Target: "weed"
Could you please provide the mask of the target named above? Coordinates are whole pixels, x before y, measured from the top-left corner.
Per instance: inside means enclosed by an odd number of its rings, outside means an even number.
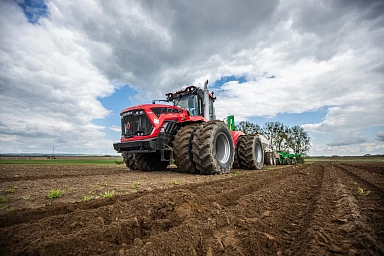
[[[1,196],[0,199],[0,203],[7,203],[9,200],[9,195],[4,195],[6,196]]]
[[[109,198],[113,196],[114,196],[115,192],[114,190],[112,191],[105,191],[105,192],[100,194],[101,197],[105,198]]]
[[[65,191],[66,190],[62,191],[59,189],[51,189],[47,195],[47,196],[49,199],[58,198],[64,195]]]
[[[91,200],[91,197],[87,197],[85,194],[82,198],[82,201],[87,201]]]
[[[121,160],[115,160],[115,162],[114,163],[118,165],[124,164],[125,163]]]
[[[28,200],[32,197],[29,195],[25,196],[23,198],[24,200]]]
[[[108,186],[108,182],[106,181],[105,181],[101,183],[102,186],[107,187]]]
[[[96,191],[90,191],[89,190],[88,195],[95,195],[96,193]]]
[[[367,196],[369,195],[371,191],[369,190],[364,191],[364,189],[360,187],[358,187],[358,191],[360,195],[364,195]]]
[[[180,183],[175,180],[173,181],[168,182],[168,184],[173,185],[180,185],[178,184]]]
[[[17,186],[13,186],[12,188],[7,189],[7,191],[5,192],[10,193],[15,193],[13,192],[19,188]]]
[[[132,185],[132,189],[137,189],[141,184],[142,183],[138,181],[136,182]]]

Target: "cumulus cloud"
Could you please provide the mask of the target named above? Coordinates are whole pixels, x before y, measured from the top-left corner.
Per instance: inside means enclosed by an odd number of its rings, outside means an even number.
[[[384,131],[380,131],[376,134],[377,140],[384,142]]]
[[[352,132],[354,133],[342,133],[337,135],[337,137],[331,142],[326,144],[329,146],[346,146],[354,144],[360,144],[364,143],[368,141],[368,139],[360,133],[356,132]]]
[[[20,2],[4,1],[0,2],[0,59],[2,64],[0,68],[1,113],[0,134],[7,143],[2,145],[2,151],[16,150],[33,145],[48,147],[53,144],[59,144],[69,150],[74,147],[87,149],[109,147],[111,142],[103,132],[105,125],[95,125],[94,120],[106,118],[111,112],[100,103],[100,98],[113,95],[115,89],[128,84],[138,92],[135,98],[144,101],[163,97],[165,93],[187,85],[202,85],[208,78],[218,98],[216,103],[217,117],[222,118],[229,114],[235,114],[237,122],[259,116],[273,117],[280,113],[301,113],[325,108],[329,112],[321,122],[303,125],[306,130],[316,133],[336,133],[339,139],[329,145],[351,143],[341,135],[346,131],[357,132],[360,128],[384,125],[384,116],[379,114],[384,106],[384,52],[382,44],[384,40],[384,3],[380,1],[285,1],[269,0],[245,2],[223,1],[216,3],[201,0],[169,2],[149,1],[100,1],[88,0],[75,2],[52,0],[46,2],[47,9],[43,16],[34,16],[38,11],[31,9],[29,18],[24,13]],[[245,82],[230,81],[219,87],[213,83],[225,76],[243,77]],[[117,131],[117,127],[108,125],[109,130]],[[32,17],[37,23],[27,22]]]

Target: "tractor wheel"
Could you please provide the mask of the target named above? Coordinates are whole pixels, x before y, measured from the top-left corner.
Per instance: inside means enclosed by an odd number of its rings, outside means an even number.
[[[227,127],[223,122],[215,120],[216,121],[210,121],[199,126],[196,131],[192,143],[193,160],[196,166],[196,169],[202,174],[210,175],[215,174],[224,174],[229,172],[232,166],[234,158],[234,146],[231,134]]]
[[[291,161],[294,166],[295,164],[296,166],[297,162],[296,158],[292,158],[292,161]]]
[[[267,165],[273,165],[273,152],[266,152],[265,155],[264,163]]]
[[[135,159],[134,160],[134,155],[132,154],[127,153],[123,153],[122,156],[123,157],[123,161],[127,167],[128,168],[131,170],[137,170],[138,168],[138,166]]]
[[[136,156],[136,162],[138,166],[138,169],[144,171],[158,171],[166,169],[169,163],[169,161],[161,161],[161,154],[157,153],[137,153]]]
[[[191,124],[181,128],[177,133],[173,142],[173,147],[175,163],[178,168],[180,172],[187,173],[200,173],[196,168],[195,164],[193,161],[193,155],[191,151],[193,137],[194,139],[195,132],[199,125],[202,125],[199,123],[194,123],[196,124]]]
[[[238,155],[240,166],[244,169],[252,170],[256,169],[258,170],[262,168],[263,167],[264,159],[264,155],[262,145],[260,138],[256,135],[244,135],[239,137],[239,142]]]

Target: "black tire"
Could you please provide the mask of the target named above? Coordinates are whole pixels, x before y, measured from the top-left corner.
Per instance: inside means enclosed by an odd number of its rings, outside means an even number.
[[[235,148],[234,157],[233,167],[231,168],[236,169],[241,169],[238,158],[238,144],[239,146],[238,140]]]
[[[128,168],[131,170],[138,170],[138,166],[134,158],[134,155],[132,154],[126,153],[122,153],[123,161],[127,167]]]
[[[273,165],[276,166],[277,164],[276,157],[276,153],[274,152],[272,152],[273,156]]]
[[[232,167],[234,159],[234,146],[232,136],[225,123],[215,120],[204,123],[197,128],[192,143],[193,160],[198,171],[202,174],[208,175],[217,174],[224,174],[229,172]]]
[[[138,166],[138,169],[144,171],[158,171],[166,169],[169,163],[169,161],[161,161],[161,154],[159,153],[137,153],[136,156],[136,162]]]
[[[273,165],[273,154],[274,156],[273,152],[266,152],[265,155],[264,163],[267,165]]]
[[[238,160],[239,158],[240,167],[244,169],[251,170],[258,170],[262,168],[263,167],[264,159],[264,154],[262,144],[260,138],[256,135],[243,135],[239,137]]]
[[[192,141],[194,137],[196,129],[202,124],[196,122],[195,124],[191,124],[181,128],[177,133],[173,142],[173,148],[175,163],[179,171],[185,173],[199,173],[193,160],[193,155],[191,151],[192,147]]]

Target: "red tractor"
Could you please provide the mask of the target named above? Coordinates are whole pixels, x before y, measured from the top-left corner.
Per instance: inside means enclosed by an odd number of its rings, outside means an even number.
[[[127,108],[120,113],[122,133],[120,141],[113,144],[115,150],[123,155],[124,162],[129,169],[134,170],[153,171],[165,169],[173,158],[180,172],[203,174],[221,174],[228,173],[232,167],[246,169],[262,169],[264,161],[263,145],[258,135],[246,135],[239,131],[233,131],[233,123],[226,125],[223,121],[215,120],[215,110],[213,104],[217,98],[208,92],[208,80],[202,89],[194,86],[190,86],[183,90],[166,94],[166,100],[159,100],[173,103],[173,105],[165,104],[156,104],[154,100],[151,104],[145,104]]]

